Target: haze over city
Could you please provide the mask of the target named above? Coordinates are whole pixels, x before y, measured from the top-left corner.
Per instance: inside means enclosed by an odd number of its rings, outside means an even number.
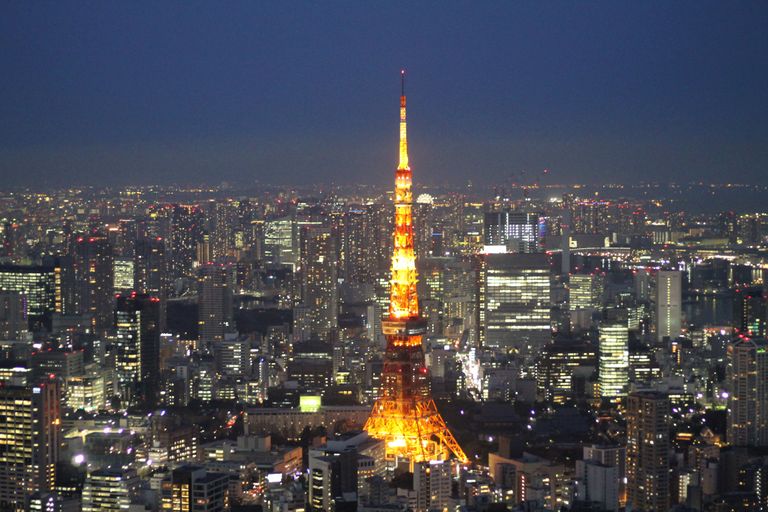
[[[286,184],[355,182],[385,184],[395,141],[389,97],[396,86],[391,77],[404,67],[409,71],[414,164],[424,184],[465,184],[469,176],[479,184],[495,183],[523,170],[530,174],[550,169],[554,183],[661,181],[723,181],[723,177],[746,183],[764,183],[767,163],[768,71],[763,64],[768,47],[764,30],[768,9],[764,2],[596,2],[301,3],[297,4],[230,2],[218,7],[206,2],[7,2],[0,6],[0,116],[0,166],[5,186],[45,184],[85,185],[253,182]]]

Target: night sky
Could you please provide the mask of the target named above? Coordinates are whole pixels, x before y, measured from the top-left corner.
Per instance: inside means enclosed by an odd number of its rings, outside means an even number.
[[[412,169],[417,183],[492,184],[526,172],[528,177],[550,168],[550,182],[630,182],[640,180],[768,182],[768,2],[637,1],[583,2],[279,2],[54,2],[8,0],[0,4],[0,186],[37,185],[254,182],[286,183],[390,183],[397,158],[399,70],[406,67]]]

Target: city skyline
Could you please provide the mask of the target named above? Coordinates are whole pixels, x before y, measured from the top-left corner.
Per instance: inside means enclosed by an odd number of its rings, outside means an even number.
[[[214,4],[184,3],[7,4],[0,7],[0,66],[8,55],[10,80],[0,77],[0,208],[0,510],[12,512],[735,512],[768,510],[768,181],[737,166],[764,166],[765,68],[757,65],[768,8],[756,3],[639,4],[578,3],[386,4]]]

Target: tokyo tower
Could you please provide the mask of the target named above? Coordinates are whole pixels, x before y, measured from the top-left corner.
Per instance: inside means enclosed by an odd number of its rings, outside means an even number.
[[[391,268],[391,287],[388,317],[382,320],[382,329],[387,341],[382,378],[382,391],[364,428],[372,437],[385,440],[387,458],[391,460],[408,459],[410,463],[433,460],[446,460],[452,455],[461,462],[467,462],[467,458],[440,415],[430,393],[428,372],[422,346],[422,338],[426,331],[426,322],[420,315],[417,293],[417,274],[415,262],[412,216],[412,174],[408,160],[406,120],[405,72],[401,71],[399,162],[395,175],[395,215],[394,244]]]

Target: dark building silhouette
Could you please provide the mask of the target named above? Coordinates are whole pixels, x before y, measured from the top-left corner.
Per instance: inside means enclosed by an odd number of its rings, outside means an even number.
[[[118,296],[114,316],[116,332],[115,351],[117,374],[123,398],[134,404],[138,402],[151,406],[156,402],[159,383],[159,362],[160,330],[159,326],[160,302],[158,298],[135,292]]]

